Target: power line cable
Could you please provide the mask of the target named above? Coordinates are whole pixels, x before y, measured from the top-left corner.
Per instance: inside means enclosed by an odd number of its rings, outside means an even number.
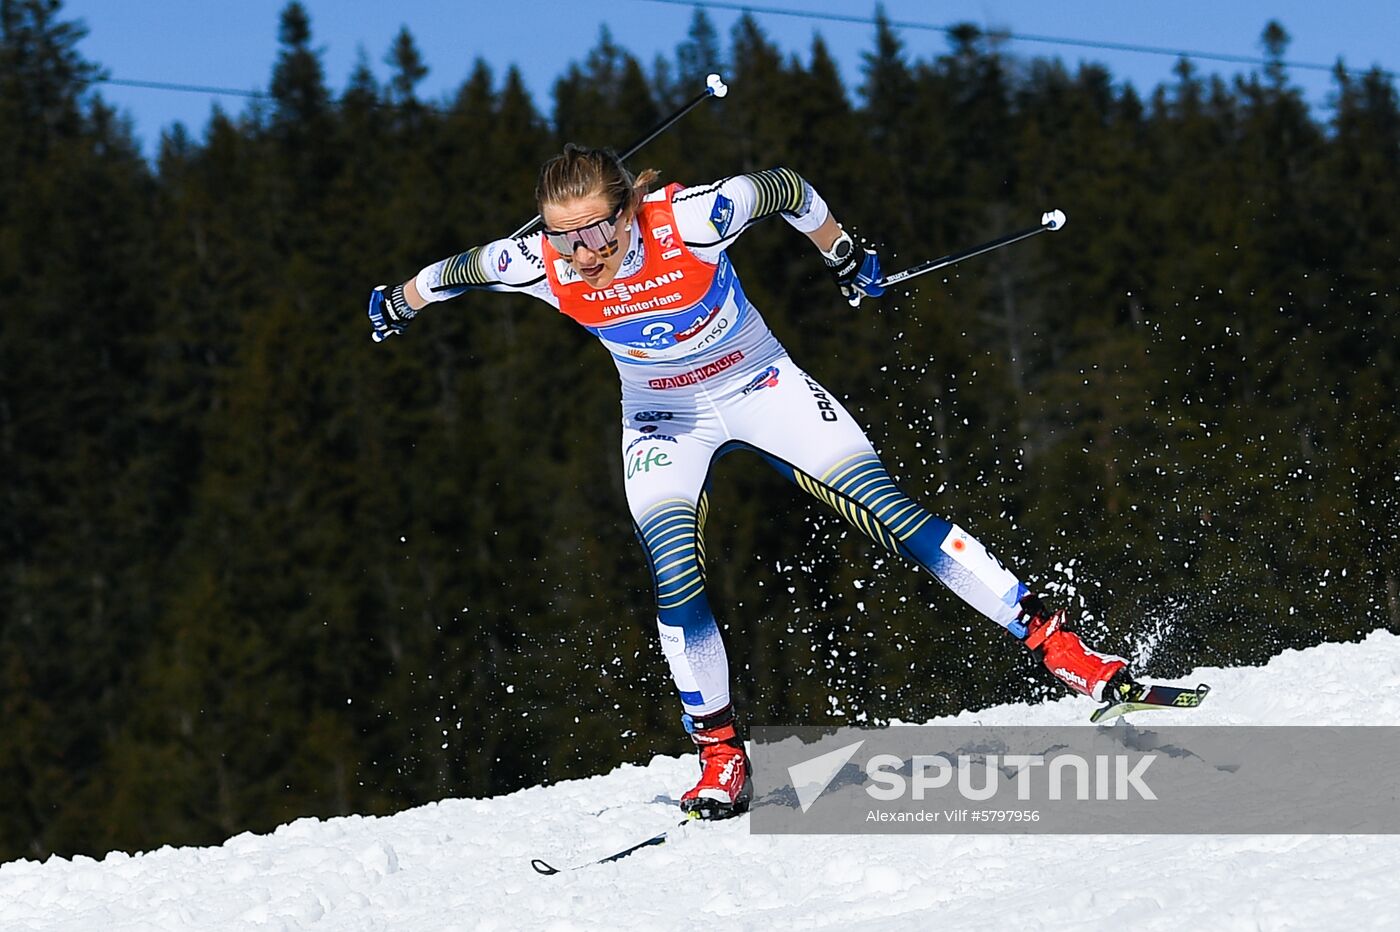
[[[1254,65],[1272,65],[1275,61],[1257,57],[1137,44],[1041,35],[994,30],[990,34],[1012,40],[1195,59]],[[874,17],[806,10],[789,9],[715,0],[642,0],[648,2],[670,5],[794,17],[864,25],[876,25],[879,21]],[[901,29],[953,33],[957,27],[917,21],[885,19],[889,26]],[[1336,65],[1305,62],[1278,61],[1287,68],[1334,72]],[[1379,70],[1386,78],[1394,78],[1397,73],[1387,70]],[[1342,69],[1349,74],[1355,74],[1357,69]]]
[[[1031,42],[1224,62],[1233,64],[1264,65],[1275,64],[1270,60],[1251,56],[1115,42],[1002,31],[994,31],[993,35],[1016,41]],[[821,20],[860,25],[876,25],[879,21],[873,17],[708,0],[641,0],[647,2],[669,5]],[[99,77],[95,83],[154,90],[232,96],[253,99],[267,99],[270,95],[263,91],[182,83]],[[958,27],[909,20],[886,19],[887,24],[894,28],[952,34]],[[1280,61],[1280,65],[1290,68],[1332,72],[1337,66],[1310,62]],[[1397,72],[1377,68],[1381,75],[1394,79]],[[1357,73],[1356,69],[1342,69],[1349,74]]]
[[[260,91],[166,82],[122,79],[107,77],[98,77],[95,82],[121,86],[168,91],[177,91],[261,99],[269,97],[268,93]]]

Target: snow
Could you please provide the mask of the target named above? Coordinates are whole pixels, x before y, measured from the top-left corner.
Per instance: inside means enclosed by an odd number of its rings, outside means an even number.
[[[761,928],[1089,930],[1093,929],[1394,929],[1400,910],[1400,839],[1389,836],[973,836],[753,836],[744,820],[693,826],[667,845],[644,850],[624,861],[543,877],[528,866],[534,856],[564,867],[619,850],[678,821],[673,801],[695,772],[692,758],[658,757],[645,766],[625,765],[608,774],[483,800],[447,800],[385,818],[302,819],[263,836],[242,834],[217,847],[0,864],[0,930],[360,930]],[[1377,630],[1361,642],[1285,652],[1261,668],[1199,669],[1175,684],[1212,683],[1211,699],[1200,710],[1151,712],[1154,724],[1400,724],[1400,636]],[[938,724],[1082,724],[1093,703],[1071,697],[1035,706],[1011,705],[936,720]]]

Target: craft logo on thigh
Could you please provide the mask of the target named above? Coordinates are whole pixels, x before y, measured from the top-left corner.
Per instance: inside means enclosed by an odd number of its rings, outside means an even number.
[[[653,467],[660,468],[672,465],[668,455],[655,446],[644,451],[639,450],[631,457],[627,465],[626,478],[630,479],[642,472],[650,472]]]
[[[830,422],[834,422],[838,420],[834,405],[822,387],[808,376],[804,376],[805,381],[817,404],[822,420]]]

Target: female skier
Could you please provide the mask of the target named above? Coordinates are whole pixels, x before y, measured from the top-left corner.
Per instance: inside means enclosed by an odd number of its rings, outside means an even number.
[[[1071,689],[1099,700],[1131,689],[1124,659],[1089,651],[1065,622],[967,532],[925,510],[896,487],[861,429],[833,395],[793,362],[744,292],[725,251],[751,224],[778,214],[815,244],[842,295],[852,303],[883,293],[877,252],[855,244],[808,181],[786,167],[740,175],[695,188],[672,184],[648,194],[655,171],[634,178],[612,151],[569,145],[541,168],[536,193],[544,233],[497,240],[433,264],[400,285],[376,287],[368,310],[377,341],[399,333],[424,306],[476,289],[525,292],[547,302],[597,336],[613,356],[621,378],[623,465],[628,506],[653,574],[660,641],[683,706],[682,720],[699,750],[701,777],[681,798],[682,810],[709,819],[745,812],[752,794],[748,760],[735,726],[725,649],[706,594],[702,533],[711,463],[734,449],[752,449],[802,489],[827,503],[882,546],[919,564],[984,616],[1011,632]]]

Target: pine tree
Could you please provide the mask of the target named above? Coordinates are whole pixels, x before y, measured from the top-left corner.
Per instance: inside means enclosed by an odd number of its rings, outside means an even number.
[[[153,574],[163,547],[163,476],[168,447],[138,413],[153,335],[147,284],[156,275],[149,220],[153,184],[127,123],[87,90],[99,72],[76,49],[84,30],[60,19],[57,1],[8,0],[0,4],[0,130],[9,141],[0,159],[0,282],[13,305],[0,324],[0,457],[6,462],[5,506],[0,508],[0,701],[12,726],[0,730],[0,785],[12,802],[0,812],[0,856],[77,850],[86,836],[80,801],[131,698],[131,679],[123,661],[144,646],[154,605],[162,598]]]
[[[429,74],[429,69],[424,62],[413,38],[407,27],[402,27],[396,36],[390,51],[386,56],[386,61],[394,70],[389,86],[392,101],[402,106],[415,101],[415,88]]]

